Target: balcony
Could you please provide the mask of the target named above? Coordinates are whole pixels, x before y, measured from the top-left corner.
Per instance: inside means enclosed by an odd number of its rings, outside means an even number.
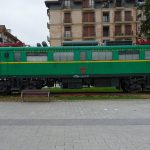
[[[95,36],[95,35],[94,31],[93,33],[83,33],[83,37],[91,37]]]
[[[114,32],[114,36],[117,37],[121,37],[119,38],[124,37],[129,37],[133,36],[133,31],[129,31],[124,33],[118,32]]]
[[[87,5],[83,5],[83,9],[87,9],[85,8],[90,9],[94,9],[94,3],[93,5],[91,4],[85,4]]]

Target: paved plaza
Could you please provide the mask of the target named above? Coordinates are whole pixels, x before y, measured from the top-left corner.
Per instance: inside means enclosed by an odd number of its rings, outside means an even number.
[[[19,103],[15,102],[11,103],[3,102],[0,103],[0,150],[150,150],[150,100],[107,100],[105,101],[102,100],[98,101],[81,101],[61,102],[39,103]]]

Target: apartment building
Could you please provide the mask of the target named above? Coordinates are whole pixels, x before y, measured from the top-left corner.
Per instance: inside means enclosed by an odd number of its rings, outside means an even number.
[[[45,3],[47,8],[47,14],[49,18],[49,22],[47,24],[48,30],[49,28],[49,33],[48,40],[51,46],[58,46],[62,45],[63,41],[73,41],[94,40],[99,41],[99,43],[104,43],[105,41],[120,40],[132,40],[134,43],[138,37],[137,25],[138,25],[137,15],[138,11],[135,4],[135,0],[46,0]]]

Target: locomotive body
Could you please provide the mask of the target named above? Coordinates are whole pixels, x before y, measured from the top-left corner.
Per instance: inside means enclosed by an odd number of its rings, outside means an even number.
[[[150,87],[150,45],[136,46],[132,45],[130,46],[79,46],[45,47],[10,47],[0,48],[0,93],[9,93],[15,91],[20,91],[23,89],[39,89],[45,86],[52,87],[58,82],[62,88],[82,88],[83,86],[108,87],[114,87],[123,89],[123,91],[128,92],[135,90],[139,90],[144,89]]]

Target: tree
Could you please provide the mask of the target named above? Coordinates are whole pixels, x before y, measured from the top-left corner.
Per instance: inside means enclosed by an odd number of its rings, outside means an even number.
[[[144,38],[150,39],[150,0],[145,0],[145,5],[143,6],[144,10],[144,15],[146,19],[142,21],[141,28],[141,34],[142,34],[146,37]]]

